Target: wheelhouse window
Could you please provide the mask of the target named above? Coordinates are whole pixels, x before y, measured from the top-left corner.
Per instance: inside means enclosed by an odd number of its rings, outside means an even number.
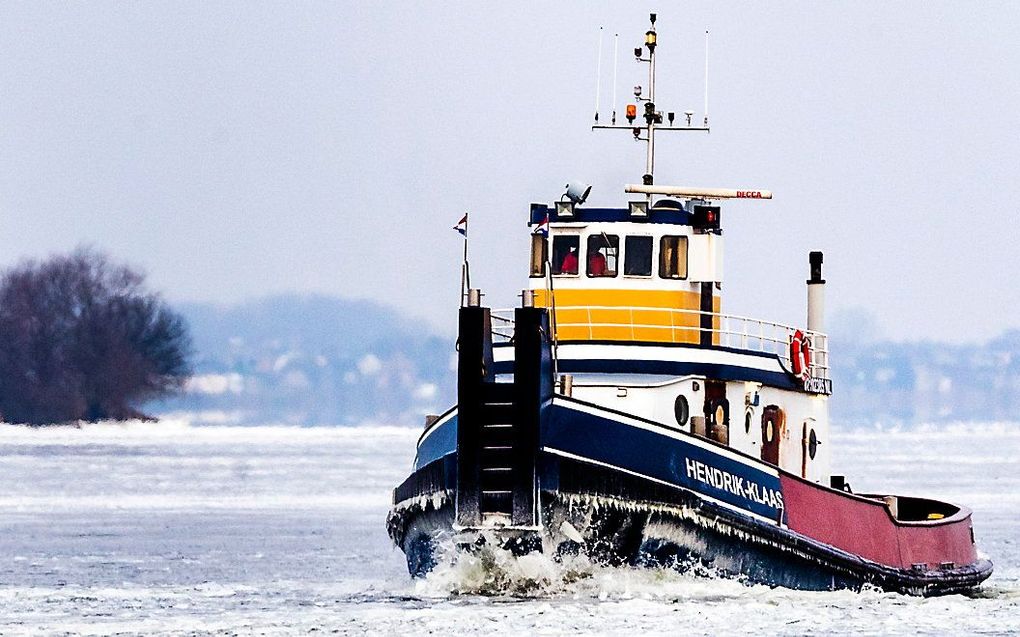
[[[530,277],[541,277],[545,276],[548,250],[548,238],[539,234],[532,234],[531,240]]]
[[[653,240],[651,236],[627,236],[625,240],[624,261],[624,274],[630,276],[652,276],[652,260]]]
[[[660,242],[660,277],[668,279],[687,279],[688,273],[688,238],[684,236],[663,236]]]
[[[578,275],[578,267],[579,235],[553,236],[552,249],[552,275]]]
[[[600,234],[588,236],[587,247],[587,276],[592,277],[615,277],[618,271],[619,235]]]

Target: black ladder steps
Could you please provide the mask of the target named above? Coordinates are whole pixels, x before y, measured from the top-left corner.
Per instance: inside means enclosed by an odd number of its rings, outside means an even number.
[[[513,386],[509,384],[487,383],[483,385],[479,412],[480,424],[479,481],[480,496],[479,509],[483,516],[511,516],[513,508],[512,496],[514,481],[513,465],[515,434],[514,419]]]

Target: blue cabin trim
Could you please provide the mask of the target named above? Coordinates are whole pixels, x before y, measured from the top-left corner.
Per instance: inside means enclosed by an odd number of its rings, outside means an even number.
[[[546,204],[532,203],[530,211],[529,227],[543,222],[548,214],[550,223],[563,222],[583,223],[602,222],[627,222],[682,225],[690,225],[691,214],[681,208],[663,207],[654,207],[650,209],[647,217],[632,217],[628,208],[587,208],[579,206],[575,207],[573,216],[566,218],[561,218],[557,215],[555,207],[551,207]]]

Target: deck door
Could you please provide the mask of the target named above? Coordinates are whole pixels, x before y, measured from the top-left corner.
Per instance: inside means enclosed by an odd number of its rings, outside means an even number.
[[[778,466],[780,455],[780,441],[783,437],[781,432],[785,419],[785,415],[780,407],[774,405],[768,405],[763,411],[761,423],[761,460]]]

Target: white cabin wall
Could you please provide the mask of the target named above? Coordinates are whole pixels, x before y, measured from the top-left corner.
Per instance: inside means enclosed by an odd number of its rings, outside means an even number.
[[[703,394],[692,390],[693,381],[689,379],[657,386],[590,385],[574,380],[573,397],[609,408],[626,412],[678,430],[690,431],[690,420],[682,428],[676,419],[674,408],[676,397],[681,393],[687,398],[691,415],[701,415],[703,407]]]
[[[697,282],[722,282],[723,278],[722,264],[723,256],[723,238],[716,234],[694,234],[689,237],[688,266],[688,279]]]
[[[575,379],[572,394],[574,398],[630,414],[668,426],[679,429],[672,411],[675,390],[664,387],[631,386],[623,385],[588,385]]]
[[[815,425],[819,443],[815,460],[811,462],[812,471],[808,478],[829,486],[831,473],[831,433],[828,415],[828,396],[822,395],[815,395],[810,398],[814,417],[816,421]]]
[[[782,409],[786,417],[780,432],[780,467],[800,477],[806,467],[806,479],[828,485],[830,472],[830,435],[827,414],[827,397],[765,386],[752,382],[727,382],[726,397],[730,406],[729,447],[756,458],[761,458],[761,419],[765,407],[774,404]],[[703,416],[705,381],[700,377],[684,377],[670,383],[652,386],[589,384],[575,378],[572,395],[578,399],[635,415],[669,427],[692,432],[690,417]],[[820,443],[814,460],[804,461],[806,451],[802,436],[805,422],[810,422]],[[678,424],[674,412],[674,402],[680,393],[687,398],[690,416],[683,427]],[[752,416],[749,430],[745,426],[745,415],[750,408]],[[758,397],[758,405],[749,405],[756,393]]]
[[[785,413],[785,425],[781,428],[780,459],[779,467],[798,476],[802,475],[804,455],[803,432],[804,423],[809,419],[814,419],[812,425],[821,444],[814,460],[808,459],[806,479],[827,484],[829,475],[828,447],[830,446],[825,398],[820,396],[794,391],[763,387],[760,393],[760,403],[755,412],[756,417],[752,425],[752,434],[756,434],[758,438],[756,454],[760,457],[761,415],[765,407],[773,404],[779,406]]]
[[[730,420],[729,435],[730,447],[756,458],[760,458],[760,450],[758,441],[760,437],[760,408],[748,404],[749,399],[753,400],[754,394],[761,388],[759,383],[729,382],[727,386],[727,396],[730,406]],[[752,410],[751,426],[749,430],[745,427],[745,417],[748,409]]]

